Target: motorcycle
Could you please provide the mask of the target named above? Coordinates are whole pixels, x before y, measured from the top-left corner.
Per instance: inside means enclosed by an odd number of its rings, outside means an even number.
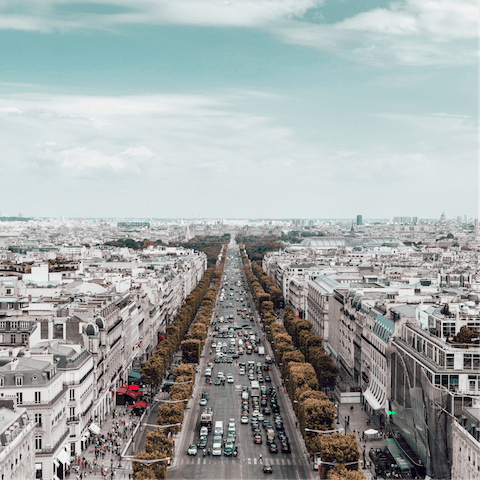
[[[235,458],[238,454],[238,447],[235,447],[234,451],[233,452],[233,456],[235,456]]]

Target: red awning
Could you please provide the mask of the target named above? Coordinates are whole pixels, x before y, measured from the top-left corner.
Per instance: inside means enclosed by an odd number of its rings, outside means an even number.
[[[126,396],[127,395],[135,399],[136,399],[137,396],[141,395],[141,392],[137,391],[127,390],[126,392]]]
[[[134,407],[142,408],[146,408],[147,405],[145,401],[141,400],[139,401],[137,401],[134,405]]]
[[[137,385],[131,385],[127,388],[130,390],[136,391],[139,390],[139,386]]]
[[[123,394],[127,393],[127,388],[125,387],[120,387],[116,392],[117,395],[125,395]]]

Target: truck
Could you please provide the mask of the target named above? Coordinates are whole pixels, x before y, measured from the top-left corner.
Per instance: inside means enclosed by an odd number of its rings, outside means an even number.
[[[217,421],[215,422],[214,435],[219,435],[223,436],[223,421]]]
[[[200,422],[201,426],[206,426],[210,431],[212,427],[213,411],[212,407],[205,407],[204,411],[201,413],[201,417]]]
[[[252,399],[256,397],[258,398],[260,395],[260,391],[259,382],[257,381],[251,381],[251,387],[250,392]]]
[[[265,348],[260,346],[259,348],[258,346],[258,354],[260,355],[264,355],[265,353]]]

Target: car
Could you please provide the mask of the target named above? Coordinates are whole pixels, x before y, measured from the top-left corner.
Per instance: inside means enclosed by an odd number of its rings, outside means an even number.
[[[248,416],[245,415],[241,417],[240,423],[243,424],[248,424]]]
[[[202,406],[206,406],[207,404],[207,399],[203,398],[201,398],[199,403],[201,407]]]
[[[263,407],[263,415],[266,415],[267,416],[271,414],[271,409],[269,407],[265,407],[264,409]]]
[[[245,375],[245,369],[241,368],[240,370],[239,368],[239,375]]]
[[[197,455],[197,447],[193,444],[189,446],[187,451],[188,455]]]
[[[285,442],[284,441],[281,445],[281,449],[282,453],[291,453],[291,449],[289,444]]]
[[[232,456],[233,452],[233,446],[231,445],[227,446],[225,446],[224,451],[224,455],[227,456]]]
[[[254,438],[254,443],[257,444],[262,444],[262,438],[261,434],[256,434]]]
[[[232,375],[228,375],[227,380],[228,383],[234,383],[234,379]]]
[[[221,383],[221,382],[220,378],[217,378],[214,383],[216,385],[220,385]]]
[[[206,448],[207,442],[207,437],[205,436],[200,436],[199,441],[197,443],[197,448],[203,449]]]
[[[263,472],[266,473],[271,473],[269,474],[273,473],[273,469],[271,465],[269,464],[264,464],[263,468]]]
[[[275,443],[270,443],[269,448],[270,453],[278,453],[278,448]]]
[[[269,375],[265,375],[264,380],[265,378],[265,382],[271,382],[271,377]]]

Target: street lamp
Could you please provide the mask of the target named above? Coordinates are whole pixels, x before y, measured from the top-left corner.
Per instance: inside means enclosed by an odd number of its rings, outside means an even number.
[[[324,431],[325,430],[316,430],[307,428],[303,429],[307,432],[310,432],[324,434],[332,433],[341,432],[345,429],[342,428],[336,429]]]
[[[149,426],[157,428],[167,428],[177,426],[183,425],[181,423],[177,423],[169,425],[161,425],[151,424],[143,423],[143,426]]]

